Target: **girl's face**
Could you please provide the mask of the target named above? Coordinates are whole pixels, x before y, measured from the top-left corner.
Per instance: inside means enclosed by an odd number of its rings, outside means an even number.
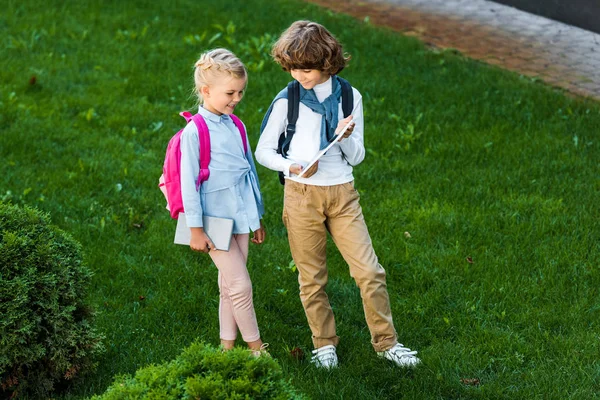
[[[233,113],[235,108],[242,98],[243,97],[247,82],[247,78],[237,78],[232,76],[228,76],[218,80],[214,83],[208,86],[204,86],[201,90],[203,98],[203,107],[207,110],[217,115],[229,115]]]
[[[292,69],[290,72],[292,77],[296,80],[302,85],[304,89],[309,90],[313,88],[317,85],[326,82],[330,78],[329,74],[319,70],[313,69]]]

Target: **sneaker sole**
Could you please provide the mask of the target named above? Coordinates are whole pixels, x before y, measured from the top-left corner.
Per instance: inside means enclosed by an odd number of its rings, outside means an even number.
[[[377,352],[377,356],[386,360],[401,368],[415,368],[419,365],[421,364],[421,360],[417,358],[417,361],[413,363],[409,364],[399,364],[394,361],[387,358],[385,356],[383,352]]]

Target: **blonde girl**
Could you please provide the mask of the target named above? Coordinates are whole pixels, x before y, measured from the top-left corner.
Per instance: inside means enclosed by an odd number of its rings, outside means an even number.
[[[193,123],[188,124],[181,135],[181,188],[186,221],[191,231],[190,248],[194,251],[208,253],[218,269],[218,282],[220,293],[219,318],[221,343],[225,351],[233,347],[239,331],[250,349],[257,355],[266,354],[261,340],[252,299],[252,285],[246,265],[251,231],[253,243],[260,244],[264,241],[265,231],[261,220],[264,210],[256,169],[250,149],[245,152],[239,131],[230,116],[243,97],[247,83],[247,72],[242,62],[229,50],[219,48],[203,53],[194,66],[195,93],[200,104],[198,113],[204,118],[209,130],[211,149],[209,169],[211,176],[196,189],[196,182],[199,172],[199,140],[197,126]],[[234,220],[234,232],[229,251],[216,250],[203,229],[203,215],[230,218]]]

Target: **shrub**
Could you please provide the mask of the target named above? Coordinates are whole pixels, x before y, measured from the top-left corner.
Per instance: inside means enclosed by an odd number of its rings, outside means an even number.
[[[41,397],[94,367],[92,358],[104,351],[100,336],[90,325],[92,313],[82,302],[92,273],[82,264],[81,247],[70,235],[50,224],[48,215],[29,207],[22,208],[0,203],[0,395],[16,397],[27,393]]]
[[[94,396],[91,400],[144,399],[278,399],[284,400],[293,399],[306,399],[303,395],[297,394],[288,382],[284,379],[280,366],[274,359],[267,357],[254,357],[246,350],[238,348],[225,352],[200,342],[195,342],[173,361],[157,365],[152,365],[138,370],[133,377],[129,375],[119,376],[102,396]]]

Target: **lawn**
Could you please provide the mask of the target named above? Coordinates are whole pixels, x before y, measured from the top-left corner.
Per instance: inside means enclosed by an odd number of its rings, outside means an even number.
[[[281,218],[283,192],[275,173],[258,166],[267,212],[264,220],[268,235],[265,245],[251,247],[249,265],[261,335],[295,387],[315,399],[542,399],[593,399],[600,391],[600,272],[600,170],[600,103],[574,98],[532,79],[472,61],[453,52],[429,49],[417,40],[299,1],[268,0],[180,1],[60,1],[8,0],[0,17],[0,200],[33,206],[50,213],[53,222],[82,242],[86,263],[95,273],[87,301],[97,309],[96,328],[105,334],[107,351],[95,372],[58,399],[81,399],[103,392],[117,374],[130,373],[146,365],[172,359],[196,338],[218,344],[218,276],[208,257],[171,244],[174,227],[157,186],[167,141],[183,124],[177,112],[196,108],[192,88],[192,65],[202,50],[219,46],[229,47],[244,60],[250,71],[248,91],[236,113],[247,123],[252,148],[258,141],[260,121],[272,98],[291,78],[268,58],[271,42],[295,19],[311,19],[325,24],[344,43],[353,60],[342,74],[362,92],[365,107],[367,159],[355,169],[356,185],[380,262],[386,268],[394,318],[401,342],[418,351],[424,365],[413,371],[400,370],[375,357],[365,323],[359,293],[334,245],[329,248],[330,295],[342,340],[338,350],[341,368],[325,373],[289,355],[295,346],[311,351],[310,333],[298,295],[298,284]]]

